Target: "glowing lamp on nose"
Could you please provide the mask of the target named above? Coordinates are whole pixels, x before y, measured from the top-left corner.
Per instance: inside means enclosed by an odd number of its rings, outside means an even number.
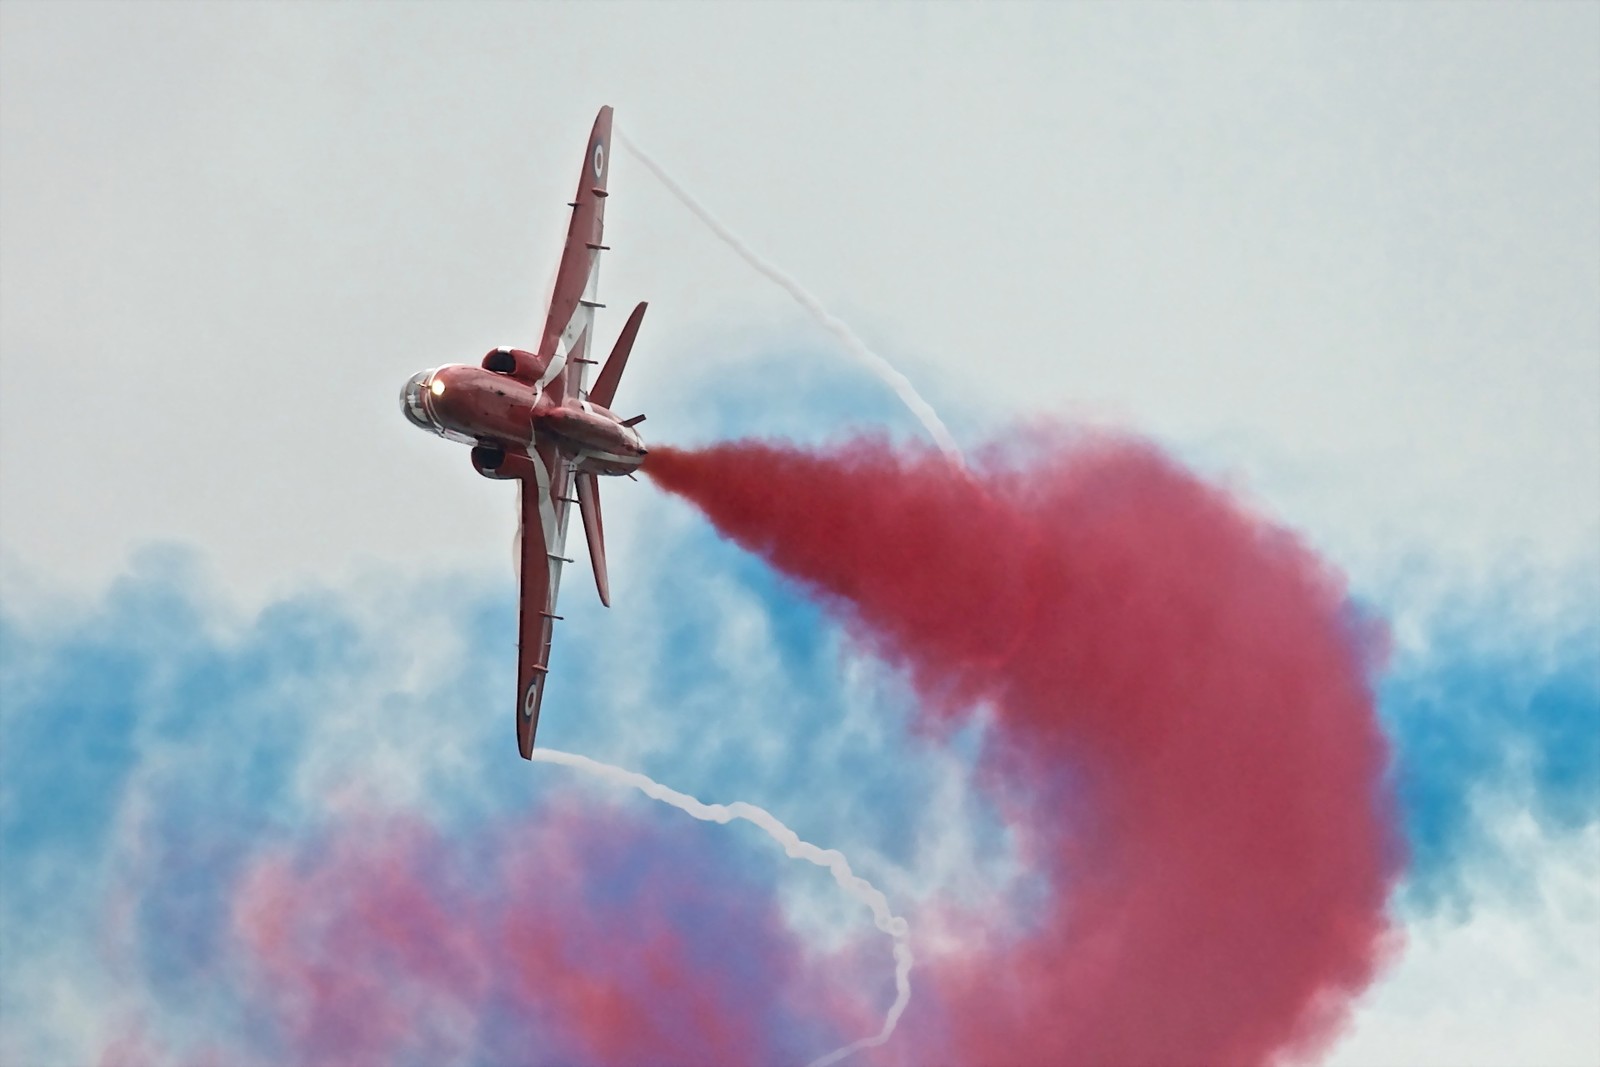
[[[445,390],[445,383],[439,378],[436,375],[430,385],[431,392],[436,396],[442,395]]]

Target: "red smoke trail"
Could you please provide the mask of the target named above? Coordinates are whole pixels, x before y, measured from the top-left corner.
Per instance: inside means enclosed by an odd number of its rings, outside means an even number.
[[[947,1063],[1252,1064],[1322,1049],[1379,966],[1387,943],[1384,905],[1400,860],[1384,783],[1387,755],[1366,677],[1370,640],[1349,617],[1340,580],[1290,534],[1253,516],[1145,443],[1102,437],[1034,441],[1023,459],[993,453],[963,473],[936,454],[862,441],[820,455],[769,444],[735,443],[695,452],[655,448],[646,469],[658,484],[698,505],[723,533],[820,595],[873,650],[908,673],[939,723],[980,701],[994,706],[996,729],[983,765],[1052,891],[1046,904],[973,952],[929,963],[947,1032],[916,1056]]]

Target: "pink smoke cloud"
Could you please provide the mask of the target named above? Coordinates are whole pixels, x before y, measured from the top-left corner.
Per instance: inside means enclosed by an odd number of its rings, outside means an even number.
[[[804,1057],[789,1046],[820,1042],[818,1054],[838,1035],[799,1022],[809,963],[762,886],[719,866],[694,837],[716,829],[654,829],[608,811],[563,806],[521,826],[502,825],[460,840],[414,817],[361,817],[343,821],[324,838],[260,855],[243,878],[233,901],[233,922],[265,1013],[282,1039],[284,1055],[296,1062],[381,1063],[538,1062],[743,1064]]]

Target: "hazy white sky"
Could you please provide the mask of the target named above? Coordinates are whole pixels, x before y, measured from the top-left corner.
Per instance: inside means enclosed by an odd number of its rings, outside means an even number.
[[[1087,413],[1129,422],[1245,479],[1274,506],[1353,561],[1381,544],[1522,562],[1572,559],[1600,530],[1600,7],[1593,5],[695,5],[7,4],[0,47],[0,552],[8,584],[27,572],[91,587],[118,569],[131,545],[158,537],[199,543],[244,597],[377,561],[504,562],[507,490],[465,475],[465,456],[402,422],[394,394],[412,371],[531,338],[541,316],[584,133],[600,103],[734,228],[819,293],[963,424],[1001,433],[1014,417]],[[879,389],[772,288],[712,240],[631,158],[614,171],[602,337],[637,298],[653,303],[622,400],[649,412],[654,440],[694,437],[697,416],[672,383],[713,364],[804,348],[846,388]],[[774,361],[771,386],[780,402],[791,369]]]

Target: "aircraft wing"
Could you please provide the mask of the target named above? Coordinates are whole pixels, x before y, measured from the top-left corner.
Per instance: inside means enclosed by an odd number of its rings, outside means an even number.
[[[576,501],[572,463],[551,445],[536,442],[529,452],[531,471],[522,476],[521,598],[519,628],[519,672],[518,745],[522,757],[530,759],[549,660],[561,571],[565,563],[565,541],[570,504]],[[533,383],[557,403],[571,395],[585,397],[598,287],[598,273],[611,145],[612,108],[602,107],[594,124],[582,164],[570,222],[538,352],[543,368]]]
[[[539,347],[539,364],[512,373],[546,392],[556,401],[570,395],[585,395],[587,370],[592,363],[594,309],[601,306],[597,301],[600,253],[606,249],[602,242],[604,214],[611,149],[612,107],[602,107],[593,126],[571,207],[572,214]]]
[[[531,449],[531,475],[523,479],[520,557],[521,602],[519,616],[518,691],[520,695],[517,726],[518,749],[524,759],[531,758],[549,662],[554,623],[559,619],[555,612],[564,558],[570,504],[575,500],[571,462],[548,443]]]

